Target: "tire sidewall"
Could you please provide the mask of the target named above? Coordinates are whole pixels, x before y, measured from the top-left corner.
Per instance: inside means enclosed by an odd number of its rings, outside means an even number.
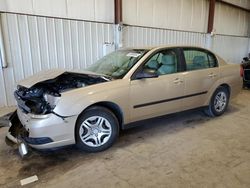
[[[84,151],[89,152],[97,152],[102,151],[111,147],[117,138],[119,134],[119,124],[117,119],[115,115],[108,109],[104,107],[94,106],[96,107],[92,107],[83,112],[79,117],[76,124],[75,133],[76,144],[78,148]],[[82,123],[87,119],[93,116],[99,116],[105,118],[110,123],[112,132],[108,141],[103,145],[97,147],[93,147],[89,146],[82,142],[82,141],[79,134],[79,130],[81,126]]]

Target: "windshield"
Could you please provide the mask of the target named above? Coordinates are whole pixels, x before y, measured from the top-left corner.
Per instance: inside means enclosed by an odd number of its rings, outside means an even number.
[[[122,78],[138,61],[148,50],[138,50],[132,49],[134,50],[121,50],[113,52],[105,56],[99,60],[94,64],[87,68],[86,70],[97,73],[106,75],[111,77],[115,79]]]

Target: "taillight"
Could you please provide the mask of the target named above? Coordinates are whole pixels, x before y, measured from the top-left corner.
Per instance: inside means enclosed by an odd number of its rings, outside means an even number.
[[[243,77],[244,75],[244,70],[242,65],[240,65],[240,76]]]

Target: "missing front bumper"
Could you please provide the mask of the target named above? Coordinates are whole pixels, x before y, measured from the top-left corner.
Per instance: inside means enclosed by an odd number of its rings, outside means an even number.
[[[29,136],[29,132],[24,128],[18,117],[17,112],[16,110],[10,117],[9,119],[9,123],[10,127],[9,130],[9,134],[7,136],[9,135],[10,140],[15,141],[13,142],[18,142],[20,140],[24,139]]]
[[[25,130],[25,129],[21,123],[17,115],[17,111],[16,111],[10,116],[9,121],[9,123],[10,127],[8,132],[6,136],[6,144],[12,146],[18,146],[19,154],[23,157],[28,154],[28,147],[25,141],[25,138],[27,138],[29,134],[27,130]]]
[[[27,145],[40,145],[50,143],[54,141],[52,139],[47,137],[43,137],[35,138],[29,137],[29,133],[24,127],[18,117],[17,112],[16,110],[10,117],[9,119],[9,123],[10,127],[8,132],[6,136],[6,144],[12,146],[18,146],[19,152],[22,157],[28,154],[29,146]]]

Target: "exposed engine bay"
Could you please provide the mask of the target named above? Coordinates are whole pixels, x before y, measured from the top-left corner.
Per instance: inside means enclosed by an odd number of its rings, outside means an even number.
[[[36,84],[29,88],[24,87],[20,85],[18,87],[14,94],[19,107],[26,113],[41,114],[47,114],[51,112],[55,107],[58,101],[61,96],[61,93],[74,89],[81,88],[86,86],[104,82],[109,80],[104,76],[84,74],[78,73],[65,72],[55,78],[36,83]]]

